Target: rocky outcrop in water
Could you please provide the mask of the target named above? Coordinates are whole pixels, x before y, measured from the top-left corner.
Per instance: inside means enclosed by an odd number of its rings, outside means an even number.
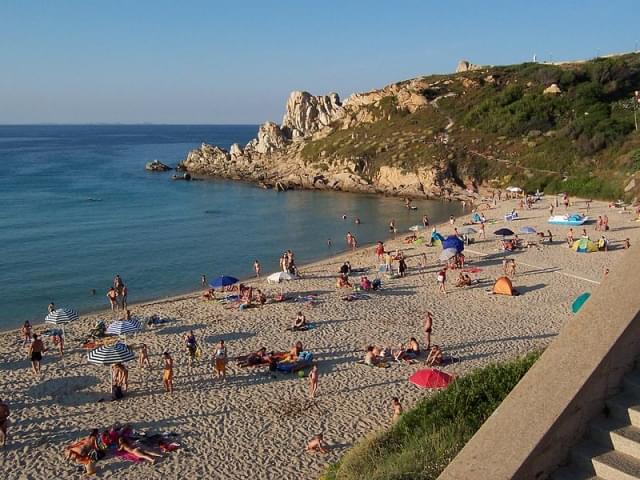
[[[162,163],[158,160],[154,160],[145,164],[145,170],[149,171],[158,172],[163,172],[168,171],[173,169],[169,166]]]

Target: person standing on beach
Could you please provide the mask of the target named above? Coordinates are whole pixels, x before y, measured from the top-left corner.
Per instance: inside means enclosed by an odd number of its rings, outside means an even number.
[[[42,354],[46,349],[43,344],[42,340],[39,339],[37,333],[32,335],[33,340],[29,348],[28,353],[31,360],[32,368],[34,374],[39,375],[41,371],[41,366]]]
[[[216,346],[214,350],[214,356],[215,370],[218,378],[223,377],[221,378],[226,379],[227,350],[223,340],[221,340]]]
[[[207,275],[203,274],[201,276],[201,287],[203,288],[207,288],[207,281],[206,276]]]
[[[111,287],[107,293],[107,295],[106,295],[109,300],[111,307],[111,311],[116,311],[118,305],[117,300],[117,292],[114,287]]]
[[[309,377],[309,390],[310,396],[311,398],[315,398],[318,386],[318,369],[317,365],[314,364],[310,372]]]
[[[352,239],[351,244],[352,250],[356,250],[357,246],[357,238],[353,235],[352,234]]]
[[[32,327],[29,321],[27,321],[29,320],[25,321],[22,327],[21,331],[23,338],[23,346],[24,346],[31,342],[32,338]]]
[[[140,348],[139,359],[139,364],[141,368],[147,367],[151,370],[151,366],[148,355],[148,348],[146,344],[142,343]]]
[[[193,330],[190,330],[185,336],[184,342],[188,352],[189,360],[189,366],[192,367],[195,360],[198,347],[198,344]]]
[[[440,292],[445,294],[447,293],[446,288],[446,272],[447,268],[445,267],[439,271],[437,276],[437,280],[439,285],[439,290]]]
[[[128,303],[127,304],[128,298],[128,290],[127,286],[123,284],[121,290],[122,302],[121,306],[123,311],[126,311]]]
[[[429,220],[427,216],[428,215],[423,215],[422,219],[423,227],[426,229],[429,225]]]
[[[0,398],[0,446],[6,446],[7,436],[8,417],[10,416],[10,410],[7,404]]]
[[[429,350],[431,346],[431,342],[432,324],[433,322],[432,313],[428,310],[424,321],[424,332],[425,336],[426,350]]]
[[[165,351],[163,355],[163,382],[165,390],[168,394],[173,392],[173,360],[169,352]]]
[[[253,265],[256,278],[258,278],[260,277],[261,269],[261,265],[260,263],[257,259],[255,260]]]

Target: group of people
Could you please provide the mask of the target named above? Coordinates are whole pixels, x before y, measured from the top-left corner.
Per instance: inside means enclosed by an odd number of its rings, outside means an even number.
[[[125,310],[127,309],[128,293],[128,289],[124,282],[118,273],[116,274],[113,280],[113,285],[109,289],[106,295],[110,303],[111,309],[113,311],[120,309]]]
[[[287,250],[280,256],[280,267],[281,271],[290,273],[291,275],[298,276],[299,274],[296,265],[295,266],[294,254],[291,250]]]

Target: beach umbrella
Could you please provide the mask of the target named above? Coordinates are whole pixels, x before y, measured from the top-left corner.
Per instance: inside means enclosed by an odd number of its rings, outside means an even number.
[[[442,251],[439,258],[442,261],[447,261],[452,258],[459,253],[458,252],[455,248],[447,248]]]
[[[537,233],[535,229],[534,228],[529,226],[524,226],[526,227],[521,227],[520,232],[524,234],[533,234]]]
[[[78,319],[79,318],[78,314],[75,310],[68,308],[60,308],[54,310],[45,317],[45,323],[57,325],[65,324]]]
[[[229,286],[233,285],[239,281],[237,278],[223,275],[212,280],[208,285],[212,288],[220,288]]]
[[[120,342],[111,345],[107,345],[99,347],[87,353],[87,358],[88,362],[96,364],[108,365],[127,362],[135,359],[135,355],[126,344]]]
[[[590,298],[591,294],[587,292],[584,292],[576,298],[572,304],[572,311],[574,314],[578,312],[586,301]]]
[[[499,236],[504,236],[502,237],[514,235],[514,232],[507,228],[503,228],[496,230],[494,233],[494,235]]]
[[[581,238],[574,242],[571,248],[575,251],[579,253],[586,253],[597,252],[598,250],[597,246],[594,242],[587,238]]]
[[[267,282],[270,283],[279,283],[283,281],[289,281],[294,279],[295,277],[291,274],[287,272],[281,272],[276,272],[272,274],[267,277]]]
[[[132,319],[130,320],[118,320],[111,323],[106,330],[106,334],[117,335],[124,335],[138,332],[142,330],[142,326],[137,319]]]
[[[455,249],[457,254],[464,250],[464,242],[458,237],[454,235],[449,235],[442,243],[443,249]]]
[[[464,226],[458,229],[458,231],[459,233],[467,235],[473,234],[477,233],[477,230],[474,228],[470,226]]]
[[[419,370],[409,377],[409,382],[423,389],[436,388],[444,388],[452,381],[453,377],[447,373],[436,369],[425,369]]]
[[[68,308],[60,308],[54,310],[45,317],[45,323],[62,326],[63,336],[66,336],[64,325],[73,321],[78,320],[79,317],[77,312],[75,310]]]

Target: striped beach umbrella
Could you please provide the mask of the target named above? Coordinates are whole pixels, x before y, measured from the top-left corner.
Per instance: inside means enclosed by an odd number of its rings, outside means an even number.
[[[137,319],[132,319],[130,320],[118,320],[111,323],[106,329],[106,333],[112,335],[123,335],[130,334],[138,332],[142,329],[142,325],[140,323]]]
[[[45,317],[45,323],[57,325],[65,324],[78,319],[79,318],[78,314],[75,310],[68,308],[60,308],[54,310]]]
[[[102,346],[90,351],[87,355],[87,359],[90,363],[108,365],[127,362],[135,359],[134,353],[130,350],[128,346],[123,343],[114,343],[116,344]]]

